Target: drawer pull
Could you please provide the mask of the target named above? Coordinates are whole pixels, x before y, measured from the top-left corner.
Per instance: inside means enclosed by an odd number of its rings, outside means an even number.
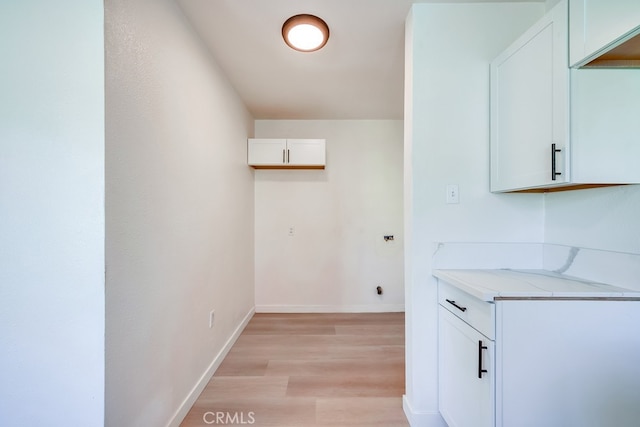
[[[482,374],[488,372],[487,370],[482,368],[483,364],[482,357],[482,351],[487,349],[487,346],[483,346],[483,344],[481,340],[478,343],[478,378],[482,379]]]
[[[450,303],[452,305],[458,309],[463,312],[464,312],[468,309],[465,307],[459,306],[456,302],[452,300],[446,299],[446,302]]]

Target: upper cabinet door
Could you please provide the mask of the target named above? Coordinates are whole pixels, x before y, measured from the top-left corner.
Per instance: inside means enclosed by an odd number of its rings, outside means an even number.
[[[324,167],[325,163],[325,139],[287,139],[287,147],[288,151],[287,156],[288,163],[292,166],[300,165]]]
[[[567,44],[568,24],[567,4],[566,0],[555,7],[491,63],[491,191],[499,192],[562,185],[569,179],[568,160],[568,139],[569,77]]]
[[[570,63],[572,67],[581,66],[624,41],[640,31],[640,0],[570,0]]]
[[[251,165],[274,166],[281,166],[285,164],[286,160],[286,139],[256,139],[248,139],[248,164]]]

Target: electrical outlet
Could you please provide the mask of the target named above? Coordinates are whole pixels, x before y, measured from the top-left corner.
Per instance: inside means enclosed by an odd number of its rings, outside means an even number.
[[[290,236],[294,236],[295,234],[295,228],[294,226],[290,226],[288,229],[288,235]]]
[[[209,328],[213,328],[215,319],[215,310],[211,310],[209,316]]]
[[[450,184],[446,186],[446,203],[449,204],[455,204],[459,203],[459,192],[458,185],[456,184]]]

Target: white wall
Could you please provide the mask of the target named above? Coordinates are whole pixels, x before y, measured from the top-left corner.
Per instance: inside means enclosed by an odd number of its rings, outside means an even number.
[[[402,121],[284,121],[258,120],[255,125],[256,136],[270,138],[326,138],[327,166],[325,170],[256,170],[255,175],[255,255],[256,311],[402,311],[404,307],[403,285],[402,166]],[[383,235],[394,235],[395,241],[384,242]],[[383,286],[383,295],[376,294],[377,285]],[[289,227],[294,227],[294,236],[289,236]]]
[[[538,194],[490,194],[489,186],[489,62],[544,13],[544,3],[489,3],[484,4],[414,4],[407,26],[405,125],[405,268],[407,344],[406,348],[407,382],[405,409],[414,425],[439,425],[437,386],[437,314],[436,281],[431,277],[432,257],[438,242],[543,242],[543,196]],[[445,188],[447,184],[459,184],[460,204],[445,204]]]
[[[570,246],[636,254],[640,254],[640,185],[629,185],[553,193],[546,195],[545,208],[545,242]]]
[[[106,4],[106,256],[107,272],[106,295],[106,426],[156,426],[179,423],[220,359],[218,355],[254,309],[253,262],[253,173],[246,165],[246,139],[252,130],[253,120],[173,0],[108,0]],[[215,309],[215,328],[209,329],[209,311]]]
[[[72,0],[61,2],[26,0],[0,3],[0,199],[0,426],[69,425],[102,426],[104,412],[104,154],[103,5],[102,1]]]

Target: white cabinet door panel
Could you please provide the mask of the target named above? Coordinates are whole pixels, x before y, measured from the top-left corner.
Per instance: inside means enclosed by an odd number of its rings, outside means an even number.
[[[569,178],[567,155],[568,145],[568,104],[569,72],[567,66],[567,2],[562,2],[492,62],[491,69],[491,191],[506,191],[564,184]],[[552,178],[551,146],[555,143],[560,152],[556,154],[556,170],[561,173]]]
[[[449,427],[492,427],[494,422],[494,343],[439,305],[439,410]],[[479,343],[488,348],[483,349],[480,356]],[[479,377],[478,368],[487,370]]]
[[[257,139],[249,139],[248,144],[248,165],[283,165],[286,160],[286,139]]]
[[[551,172],[549,160],[549,147],[553,140],[552,128],[553,120],[553,109],[551,108],[553,97],[552,75],[548,72],[552,67],[551,45],[552,41],[551,27],[547,27],[534,39],[524,45],[501,63],[496,66],[496,126],[494,130],[497,134],[492,158],[494,164],[493,191],[508,188],[520,188],[539,185],[548,181]]]
[[[287,139],[288,159],[288,163],[291,165],[316,165],[321,166],[325,165],[325,139]]]

